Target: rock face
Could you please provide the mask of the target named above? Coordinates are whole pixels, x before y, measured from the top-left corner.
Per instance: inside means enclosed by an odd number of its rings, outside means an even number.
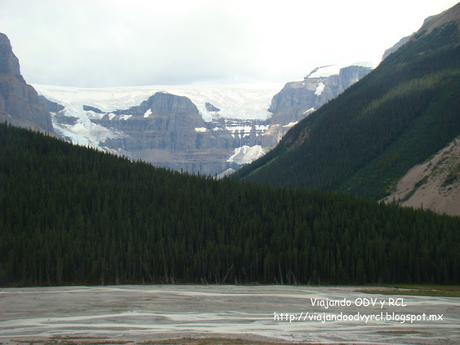
[[[351,66],[340,68],[333,66],[324,66],[315,69],[305,77],[303,81],[287,83],[281,91],[273,97],[269,110],[273,115],[270,120],[271,123],[284,124],[301,120],[312,111],[317,109],[330,100],[336,97],[347,88],[368,74],[372,68],[361,66]]]
[[[264,137],[264,145],[270,147],[275,146],[287,132],[291,128],[301,120],[306,117],[326,103],[336,97],[353,84],[368,74],[372,69],[369,67],[354,65],[341,68],[338,66],[325,66],[316,68],[307,75],[303,81],[293,82],[287,83],[280,92],[273,97],[269,110],[273,114],[269,121],[270,126]]]
[[[189,172],[213,175],[229,167],[225,159],[231,155],[234,139],[229,132],[214,130],[212,126],[204,121],[195,105],[186,97],[178,96],[163,92],[158,92],[137,106],[122,110],[118,110],[103,116],[103,118],[94,122],[121,134],[118,138],[107,139],[103,144],[108,148],[119,152],[123,152],[131,157],[145,160],[157,165],[178,170],[184,170]]]
[[[52,133],[53,131],[50,114],[43,101],[39,98],[37,93],[34,88],[27,84],[21,75],[18,59],[14,54],[8,37],[0,32],[0,121],[5,121],[13,125],[42,131]]]
[[[187,97],[175,95],[163,92],[158,92],[139,105],[127,109],[106,113],[101,119],[92,121],[121,135],[115,138],[110,138],[104,141],[104,146],[110,150],[123,153],[131,157],[145,160],[157,165],[177,170],[210,175],[215,175],[227,169],[238,169],[240,165],[257,158],[252,148],[261,147],[264,138],[264,134],[268,127],[264,121],[221,118],[217,118],[210,122],[205,122],[197,108]],[[239,159],[230,159],[236,151],[240,152]]]
[[[119,122],[119,129],[127,132],[134,124],[134,129],[140,125],[144,130],[143,135],[149,137],[139,141],[139,136],[133,143],[127,143],[129,150],[133,149],[154,148],[167,149],[172,151],[187,150],[197,148],[200,141],[198,137],[205,126],[204,122],[196,107],[188,98],[167,93],[157,93],[137,106],[124,110],[118,110],[112,113],[120,116],[133,115],[126,121]],[[113,122],[103,123],[108,126]],[[108,115],[103,119],[108,120]]]

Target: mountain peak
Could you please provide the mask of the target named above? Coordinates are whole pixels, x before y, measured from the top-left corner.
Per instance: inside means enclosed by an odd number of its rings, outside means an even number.
[[[0,122],[8,122],[14,125],[41,130],[49,133],[53,132],[50,114],[38,96],[35,90],[29,85],[25,81],[20,73],[20,69],[19,62],[16,56],[14,55],[10,41],[5,34],[0,33]]]
[[[426,33],[430,33],[434,29],[448,23],[455,23],[460,28],[460,1],[459,3],[437,15],[431,16],[425,19],[424,23],[419,31],[423,31]]]
[[[16,56],[14,55],[10,41],[6,35],[0,32],[0,74],[12,74],[16,76],[20,76],[20,69],[18,60]]]
[[[434,29],[442,26],[448,23],[454,23],[460,30],[460,2],[449,9],[444,11],[439,14],[428,17],[425,19],[420,29],[416,32],[410,35],[406,36],[402,38],[395,44],[391,48],[386,49],[381,59],[384,60],[390,55],[395,52],[404,45],[409,42],[416,39],[421,36],[431,33]]]

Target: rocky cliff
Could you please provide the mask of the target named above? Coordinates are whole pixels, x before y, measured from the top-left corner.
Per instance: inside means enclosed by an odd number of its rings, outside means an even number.
[[[94,120],[94,122],[121,134],[117,137],[108,139],[103,143],[107,148],[124,153],[132,157],[148,161],[160,166],[196,173],[209,174],[213,175],[228,168],[226,161],[233,151],[233,139],[229,132],[224,133],[215,129],[203,120],[196,106],[186,97],[174,95],[164,92],[157,92],[139,105],[127,109],[119,110],[106,114],[99,120]]]
[[[272,114],[271,118],[268,121],[270,126],[267,132],[264,136],[264,146],[271,147],[276,145],[291,127],[301,120],[309,115],[326,103],[336,97],[353,84],[365,76],[372,70],[370,67],[355,65],[344,67],[330,65],[316,68],[305,77],[303,81],[291,82],[287,83],[280,92],[273,97],[269,110]]]
[[[104,116],[101,123],[109,127],[116,123],[118,129],[128,132],[141,126],[143,133],[136,133],[135,141],[127,144],[129,149],[159,148],[174,151],[195,149],[199,144],[198,138],[201,134],[205,124],[195,105],[186,97],[178,96],[163,92],[158,92],[137,106],[132,107],[128,109],[115,111],[112,113],[128,120],[115,122],[110,120],[111,114]]]
[[[298,121],[302,119],[312,111],[317,109],[330,100],[336,97],[347,88],[362,78],[370,72],[372,68],[361,66],[350,66],[342,68],[335,66],[326,66],[316,68],[305,77],[303,81],[293,82],[287,83],[281,91],[273,97],[269,110],[273,115],[269,121],[274,124],[285,124]]]
[[[50,114],[42,100],[38,96],[34,88],[27,84],[21,75],[19,63],[17,58],[14,54],[8,37],[0,32],[0,121],[10,123],[16,126],[24,127],[51,133],[53,132]]]

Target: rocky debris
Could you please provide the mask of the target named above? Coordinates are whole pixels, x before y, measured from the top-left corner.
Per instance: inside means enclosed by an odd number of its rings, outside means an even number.
[[[429,209],[438,213],[443,213],[460,216],[460,136],[427,161],[410,169],[399,181],[390,195],[383,200],[385,203],[395,203],[405,206],[416,208]]]

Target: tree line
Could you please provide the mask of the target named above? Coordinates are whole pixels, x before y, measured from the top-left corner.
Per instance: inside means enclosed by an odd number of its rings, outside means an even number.
[[[273,188],[226,180],[216,181],[211,178],[188,175],[153,167],[148,164],[69,144],[44,135],[0,124],[0,282],[1,286],[22,285],[148,283],[225,283],[334,284],[387,283],[396,282],[419,283],[460,283],[460,219],[370,202],[339,195]]]

